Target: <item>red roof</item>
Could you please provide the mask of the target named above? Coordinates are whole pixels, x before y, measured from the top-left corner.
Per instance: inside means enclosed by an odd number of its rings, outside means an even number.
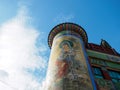
[[[104,53],[113,55],[120,56],[120,54],[119,53],[115,51],[116,50],[112,48],[108,48],[101,45],[99,45],[92,43],[88,43],[87,47],[85,48],[92,50]]]

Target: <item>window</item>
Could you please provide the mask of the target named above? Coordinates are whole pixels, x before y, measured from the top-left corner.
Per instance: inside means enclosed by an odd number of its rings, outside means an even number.
[[[116,82],[120,82],[120,72],[109,70],[108,71],[110,76],[112,80],[112,81],[116,83]]]
[[[93,69],[93,71],[95,78],[103,78],[103,75],[101,69],[97,67],[92,67]]]

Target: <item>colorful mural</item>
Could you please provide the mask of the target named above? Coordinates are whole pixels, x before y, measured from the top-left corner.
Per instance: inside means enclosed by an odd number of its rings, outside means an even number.
[[[105,61],[96,59],[90,59],[91,64],[95,64],[99,65],[106,66]]]
[[[87,52],[90,57],[90,61],[91,65],[96,66],[94,65],[101,67],[103,76],[104,78],[103,79],[97,78],[95,78],[96,81],[98,85],[99,90],[120,90],[120,82],[117,82],[111,81],[115,79],[112,77],[111,76],[108,72],[110,69],[119,72],[120,68],[120,63],[119,65],[120,59],[120,58],[116,56],[106,54],[93,51],[89,50],[87,50]],[[117,76],[116,75],[112,73],[112,74],[115,78]],[[119,73],[118,76],[117,77],[119,77]],[[118,79],[120,78],[116,78]]]
[[[113,62],[101,60],[92,58],[93,59],[90,59],[91,64],[92,64],[98,65],[105,66],[116,69],[120,69],[120,64]]]
[[[89,56],[97,58],[111,61],[120,63],[120,58],[116,56],[110,55],[103,53],[98,52],[89,50],[87,50],[88,57]]]
[[[64,35],[54,39],[51,52],[50,59],[49,68],[48,68],[50,73],[48,73],[48,76],[51,77],[49,85],[49,90],[93,90],[93,89],[90,77],[88,71],[86,62],[83,49],[82,50],[82,46],[80,38],[78,38],[72,35]]]

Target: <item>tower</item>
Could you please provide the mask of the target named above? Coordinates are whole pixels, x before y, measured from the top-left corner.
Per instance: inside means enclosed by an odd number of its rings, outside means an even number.
[[[84,29],[80,26],[76,24],[72,23],[63,23],[54,27],[51,31],[48,37],[48,42],[50,49],[51,47],[51,52],[49,62],[47,74],[47,81],[46,90],[96,90],[96,86],[93,75],[92,76],[92,71],[89,63],[87,54],[85,46],[86,47],[88,43],[88,38],[86,33]]]

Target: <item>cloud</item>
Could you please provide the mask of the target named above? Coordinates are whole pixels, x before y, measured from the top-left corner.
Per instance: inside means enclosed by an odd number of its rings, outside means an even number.
[[[75,17],[73,16],[75,15],[71,14],[66,15],[62,13],[58,15],[54,20],[54,21],[60,23],[65,22],[69,22]]]
[[[45,53],[47,49],[45,45],[43,45],[40,41],[40,37],[44,34],[42,33],[37,31],[32,24],[32,19],[28,14],[28,12],[27,7],[23,6],[21,6],[16,16],[6,22],[1,25],[0,26],[0,90],[44,90],[43,87],[43,85],[45,77],[45,72],[47,65],[47,60],[45,59],[49,59],[44,55],[39,53]],[[39,46],[36,46],[37,40],[39,38]]]

